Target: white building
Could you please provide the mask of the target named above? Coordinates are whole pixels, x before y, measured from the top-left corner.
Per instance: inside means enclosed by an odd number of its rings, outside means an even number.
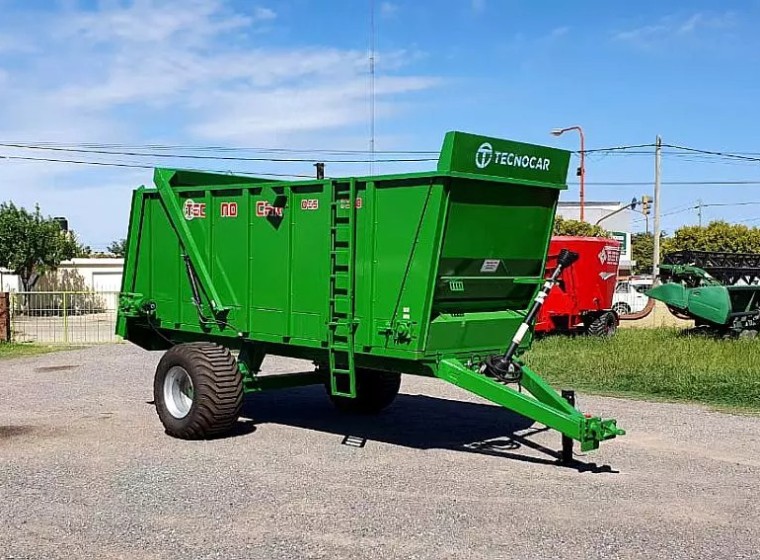
[[[633,212],[629,207],[609,217],[609,215],[625,206],[619,202],[586,201],[584,205],[584,220],[589,223],[596,224],[610,232],[613,236],[621,242],[620,276],[629,276],[635,263],[632,258],[631,245],[631,224]],[[580,220],[580,203],[575,201],[571,202],[564,202],[560,201],[556,213],[566,219]]]
[[[34,290],[39,291],[79,291],[118,292],[121,288],[121,281],[123,272],[124,262],[123,258],[78,258],[62,262],[54,275],[47,275],[40,280]],[[5,291],[21,291],[22,287],[18,277],[0,269],[0,290]]]

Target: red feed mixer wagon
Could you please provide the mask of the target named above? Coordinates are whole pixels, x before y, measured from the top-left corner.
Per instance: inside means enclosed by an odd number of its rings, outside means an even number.
[[[557,257],[561,249],[566,249],[579,254],[579,258],[573,267],[563,270],[559,278],[559,282],[548,295],[537,317],[534,330],[536,334],[546,334],[554,332],[574,333],[585,333],[593,335],[610,335],[614,333],[619,323],[619,317],[612,309],[612,302],[617,279],[620,256],[620,242],[609,238],[589,237],[553,236],[550,243],[545,274],[548,279],[556,267]]]

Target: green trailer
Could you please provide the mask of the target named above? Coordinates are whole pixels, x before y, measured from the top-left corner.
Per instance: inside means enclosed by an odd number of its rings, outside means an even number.
[[[182,438],[205,438],[223,434],[237,422],[244,393],[322,383],[336,408],[351,413],[376,413],[387,407],[398,393],[402,373],[440,378],[561,432],[565,450],[576,439],[584,450],[596,449],[601,441],[623,434],[614,421],[582,414],[519,359],[530,343],[530,328],[538,308],[557,278],[546,281],[543,273],[559,192],[566,187],[569,152],[550,148],[450,131],[445,138],[436,171],[426,173],[289,181],[156,168],[153,188],[139,187],[133,197],[116,334],[146,349],[166,351],[157,368],[154,385],[156,410],[168,434]],[[314,371],[269,376],[260,370],[266,354],[312,360]],[[560,268],[572,265],[573,256],[565,250]]]

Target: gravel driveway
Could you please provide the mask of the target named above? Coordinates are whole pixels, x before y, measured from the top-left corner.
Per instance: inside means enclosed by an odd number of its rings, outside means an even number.
[[[247,399],[245,417],[234,437],[206,442],[181,442],[164,435],[152,405],[152,375],[159,356],[122,344],[0,362],[0,558],[101,558],[400,559],[697,558],[758,558],[760,554],[760,418],[722,414],[699,407],[580,396],[583,409],[615,418],[630,433],[582,459],[588,466],[579,470],[557,467],[547,451],[559,448],[559,436],[437,380],[406,377],[395,405],[375,418],[344,418],[333,410],[319,387],[261,394]],[[264,364],[267,372],[297,370],[304,364],[271,358]],[[346,436],[367,439],[363,447],[342,444]]]

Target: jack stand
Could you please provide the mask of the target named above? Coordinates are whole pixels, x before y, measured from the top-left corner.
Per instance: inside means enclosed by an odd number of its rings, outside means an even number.
[[[562,449],[560,461],[561,465],[570,465],[574,463],[573,454],[573,439],[565,435],[562,435]],[[571,406],[575,407],[575,392],[572,390],[566,390],[562,389],[561,395]]]

